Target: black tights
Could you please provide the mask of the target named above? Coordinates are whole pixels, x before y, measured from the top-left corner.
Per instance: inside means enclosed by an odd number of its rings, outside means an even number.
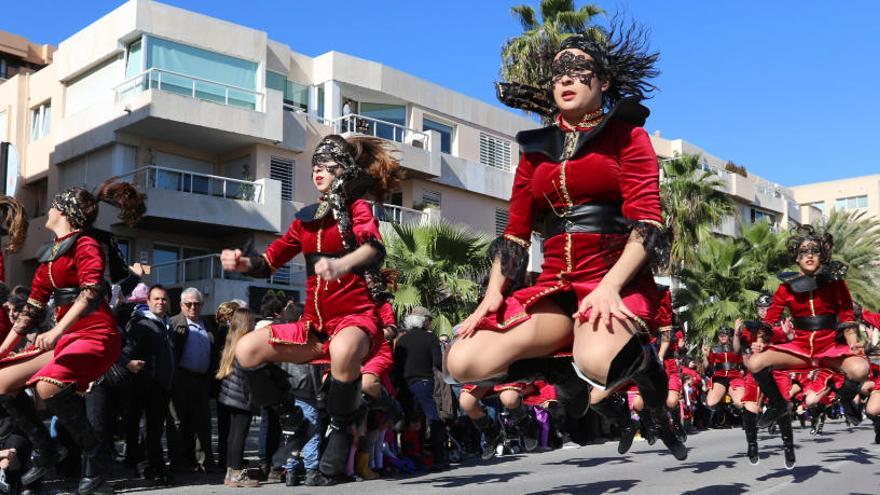
[[[242,469],[245,443],[250,427],[251,421],[253,416],[251,412],[229,407],[228,409],[230,417],[229,422],[229,433],[227,445],[226,460],[227,467],[233,469]]]

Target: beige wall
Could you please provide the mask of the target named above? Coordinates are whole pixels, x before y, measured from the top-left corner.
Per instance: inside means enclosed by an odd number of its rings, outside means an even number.
[[[792,187],[796,199],[802,205],[806,205],[821,201],[824,205],[824,212],[827,216],[834,207],[837,199],[866,195],[868,203],[866,211],[870,214],[880,218],[880,174],[866,176],[823,182]]]

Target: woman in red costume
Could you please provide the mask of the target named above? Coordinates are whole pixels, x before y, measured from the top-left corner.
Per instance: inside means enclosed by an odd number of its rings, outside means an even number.
[[[794,328],[794,339],[788,342],[770,345],[768,349],[750,356],[748,366],[770,404],[758,424],[763,428],[775,421],[781,426],[791,423],[790,407],[770,373],[772,369],[784,370],[823,367],[842,371],[846,378],[838,393],[848,419],[854,424],[860,423],[860,414],[856,412],[853,401],[870,370],[857,336],[858,325],[853,314],[853,303],[844,278],[845,267],[831,259],[833,240],[830,234],[817,234],[811,226],[806,225],[799,228],[788,240],[788,250],[793,262],[797,263],[800,272],[779,274],[782,282],[775,293],[764,320],[765,324],[772,325],[779,321],[785,308],[790,311]],[[786,438],[786,433],[781,429],[785,443],[786,466],[792,468],[795,462],[793,438]]]
[[[120,209],[119,218],[131,226],[137,223],[145,211],[144,196],[127,183],[113,183],[112,179],[101,185],[96,195],[77,187],[56,195],[49,208],[46,228],[55,233],[55,240],[38,253],[38,264],[27,305],[0,346],[0,356],[6,356],[15,348],[21,338],[40,322],[51,297],[55,300],[56,326],[37,337],[34,348],[23,352],[0,371],[0,401],[15,422],[28,436],[34,446],[31,469],[22,476],[22,483],[26,486],[42,478],[50,467],[59,462],[66,453],[54,447],[48,431],[38,417],[33,402],[22,390],[32,386],[84,453],[83,474],[77,490],[81,495],[105,490],[104,481],[112,462],[106,449],[97,439],[87,418],[82,393],[116,361],[121,350],[121,341],[116,322],[108,304],[110,285],[104,277],[105,269],[109,267],[112,281],[116,282],[129,275],[111,235],[91,228],[98,214],[99,201],[105,201]]]
[[[520,382],[499,384],[492,387],[479,387],[472,385],[463,385],[459,399],[459,404],[462,410],[469,418],[485,438],[482,447],[482,459],[488,460],[495,456],[497,448],[503,439],[498,422],[488,415],[479,402],[484,398],[497,394],[502,405],[511,417],[516,428],[523,435],[525,451],[532,452],[538,445],[538,440],[536,424],[523,401],[524,393],[529,393],[535,389],[532,385]]]
[[[252,400],[258,405],[292,404],[286,379],[274,363],[285,362],[303,363],[329,357],[330,373],[326,380],[326,410],[330,417],[330,431],[320,465],[321,484],[331,484],[345,472],[352,438],[351,429],[361,403],[362,367],[382,349],[384,325],[378,309],[389,297],[379,268],[385,255],[378,222],[364,196],[369,192],[379,200],[399,182],[400,166],[389,145],[379,138],[326,136],[318,145],[312,158],[312,179],[320,197],[319,202],[301,209],[285,234],[260,254],[225,249],[220,257],[225,269],[264,278],[300,253],[305,255],[308,274],[304,315],[296,323],[271,326],[248,334],[237,343],[236,357],[249,380]]]
[[[654,87],[646,81],[658,73],[653,67],[659,55],[647,52],[642,30],[632,29],[615,32],[598,42],[586,34],[566,37],[548,67],[550,103],[547,91],[510,84],[499,86],[499,98],[511,105],[534,110],[543,96],[545,115],[556,114],[553,126],[520,132],[516,137],[521,149],[510,202],[509,221],[503,235],[493,242],[489,253],[493,263],[484,299],[463,323],[447,358],[447,370],[458,382],[510,382],[537,370],[538,360],[562,350],[572,349],[576,374],[556,379],[560,403],[569,417],[579,417],[623,383],[636,381],[652,419],[662,430],[661,438],[679,460],[686,458],[687,452],[671,431],[666,410],[667,378],[655,354],[644,346],[658,306],[658,297],[648,260],[654,255],[668,254],[668,242],[663,234],[658,175],[658,163],[648,135],[642,127],[650,111],[638,102]],[[523,287],[533,224],[543,221],[545,238],[543,270],[533,285]]]
[[[743,369],[743,347],[740,338],[743,334],[725,326],[718,330],[716,344],[712,346],[704,345],[703,350],[703,366],[708,369],[710,365],[714,368],[712,379],[712,387],[707,394],[706,403],[710,409],[715,409],[729,392],[734,404],[738,409],[742,407],[741,400],[744,392]],[[741,327],[738,320],[736,326]]]

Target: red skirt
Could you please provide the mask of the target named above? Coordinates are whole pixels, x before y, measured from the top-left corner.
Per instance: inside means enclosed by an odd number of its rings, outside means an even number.
[[[827,388],[831,388],[833,382],[835,378],[836,373],[832,370],[825,368],[821,368],[817,373],[815,378],[807,383],[804,387],[805,392],[817,394],[821,392]]]
[[[78,392],[85,392],[90,384],[106,372],[118,358],[121,352],[121,337],[117,329],[116,323],[109,309],[101,308],[77,320],[69,330],[59,339],[54,350],[53,358],[50,362],[31,377],[27,384],[32,385],[39,381],[45,381],[61,386],[70,383],[76,383]]]
[[[529,406],[540,406],[549,401],[556,401],[557,398],[555,386],[543,381],[537,381],[533,384],[536,390],[524,396],[523,403]]]
[[[376,310],[337,317],[325,322],[323,330],[319,332],[328,337],[323,346],[321,355],[310,361],[311,364],[326,364],[330,362],[329,349],[330,343],[334,335],[339,331],[348,327],[356,327],[362,330],[371,340],[371,347],[363,363],[369,362],[380,351],[382,344],[385,340],[383,333],[383,324]],[[274,345],[303,345],[307,343],[310,331],[317,331],[313,322],[307,319],[302,319],[296,322],[284,324],[274,324],[270,326],[270,343]]]
[[[744,390],[742,402],[757,402],[758,400],[760,391],[756,381],[751,373],[747,373],[742,381]],[[772,376],[785,400],[791,400],[791,391],[792,381],[788,372],[784,371],[772,370]]]
[[[396,396],[396,390],[391,379],[391,373],[394,365],[391,345],[383,338],[381,343],[377,352],[367,358],[361,369],[363,374],[371,374],[376,376],[390,395]]]
[[[818,366],[818,361],[824,359],[855,356],[850,349],[848,345],[838,343],[836,331],[831,329],[825,330],[811,331],[799,330],[795,329],[795,339],[788,342],[779,344],[772,344],[769,348],[775,350],[791,354],[812,360],[814,365]]]
[[[668,379],[668,387],[669,391],[679,392],[680,393],[682,389],[682,384],[678,362],[674,359],[666,359],[664,362],[664,366]]]

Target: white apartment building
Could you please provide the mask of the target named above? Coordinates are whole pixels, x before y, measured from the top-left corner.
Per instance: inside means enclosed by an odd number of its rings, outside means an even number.
[[[375,62],[332,51],[311,59],[257,30],[148,0],[130,0],[59,44],[51,64],[32,74],[19,74],[0,85],[0,140],[9,143],[5,191],[22,199],[32,219],[27,245],[7,262],[9,284],[28,284],[36,265],[33,254],[52,237],[43,227],[48,204],[56,193],[72,185],[93,187],[112,175],[138,183],[148,196],[148,211],[142,223],[133,230],[115,221],[115,211],[105,205],[97,226],[115,231],[130,262],[139,261],[154,265],[150,280],[173,288],[198,287],[206,296],[207,313],[222,301],[238,296],[256,304],[266,290],[282,290],[302,298],[303,267],[294,262],[268,280],[254,280],[223,273],[218,262],[221,248],[253,244],[258,251],[286,229],[298,209],[317,200],[310,178],[311,150],[327,134],[356,132],[384,137],[398,148],[408,177],[382,213],[386,221],[413,222],[434,214],[492,236],[504,228],[518,148],[513,138],[518,131],[538,125],[528,119]]]

